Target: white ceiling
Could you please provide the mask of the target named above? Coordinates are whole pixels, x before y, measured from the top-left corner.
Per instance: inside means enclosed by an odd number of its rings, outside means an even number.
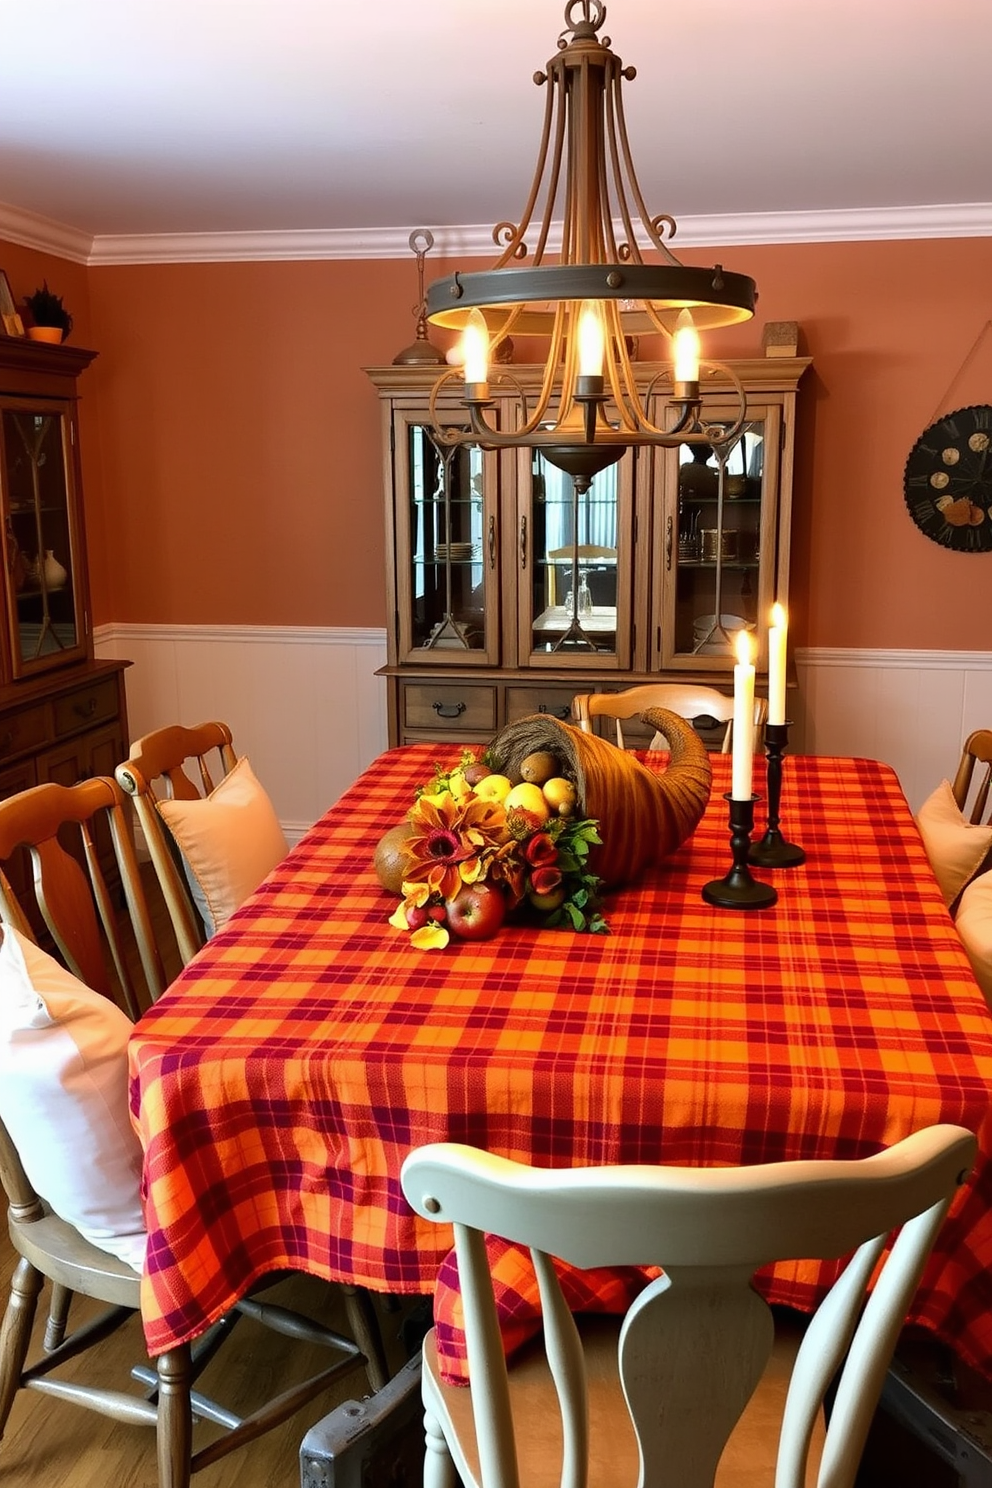
[[[560,0],[91,0],[4,0],[0,8],[0,202],[90,236],[352,230],[492,223],[521,214],[536,159],[545,95],[531,80],[552,54],[564,20]],[[985,0],[609,0],[606,31],[623,62],[638,68],[624,95],[634,160],[649,209],[683,219],[992,204],[992,4]]]

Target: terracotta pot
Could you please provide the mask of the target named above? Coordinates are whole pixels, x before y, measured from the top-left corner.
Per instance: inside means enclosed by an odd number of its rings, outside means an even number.
[[[62,327],[38,326],[32,326],[27,328],[27,337],[32,340],[53,344],[61,344],[63,337]]]

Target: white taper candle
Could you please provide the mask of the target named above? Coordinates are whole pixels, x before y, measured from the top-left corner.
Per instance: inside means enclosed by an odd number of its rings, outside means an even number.
[[[731,795],[734,800],[749,800],[752,795],[752,775],[753,757],[755,668],[753,664],[750,637],[744,629],[738,632],[736,643],[737,663],[734,668],[734,708],[732,750],[732,774]]]
[[[772,607],[770,628],[768,634],[768,693],[769,699],[768,722],[776,725],[786,723],[786,667],[787,645],[787,617],[783,606],[777,602]]]

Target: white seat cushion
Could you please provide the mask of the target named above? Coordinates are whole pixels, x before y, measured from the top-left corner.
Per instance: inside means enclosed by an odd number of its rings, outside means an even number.
[[[945,779],[921,807],[916,819],[925,847],[946,904],[950,906],[984,863],[992,848],[992,825],[973,825],[965,819],[955,801],[950,783]]]
[[[288,852],[288,845],[270,799],[252,771],[247,757],[242,757],[209,796],[194,800],[164,800],[158,803],[158,811],[177,844],[190,873],[196,881],[210,917],[205,917],[208,934],[222,927],[238,907],[247,899]]]
[[[86,1239],[141,1272],[147,1240],[140,1197],[142,1149],[129,1117],[127,1047],[132,1025],[126,1015],[107,998],[92,991],[16,930],[4,925],[0,957],[0,1112],[32,1185],[60,1217],[75,1226]]]

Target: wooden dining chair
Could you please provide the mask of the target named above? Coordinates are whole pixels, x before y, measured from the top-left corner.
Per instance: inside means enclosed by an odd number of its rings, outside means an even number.
[[[166,980],[133,847],[123,794],[113,778],[94,777],[69,788],[48,781],[0,801],[0,920],[35,941],[51,944],[68,970],[90,988],[118,1004],[132,1021],[165,990]],[[53,1289],[45,1338],[46,1348],[56,1348],[64,1336],[72,1294],[57,1285]],[[106,877],[104,862],[115,864],[120,884]],[[118,894],[123,893],[126,917],[118,909]],[[138,977],[129,932],[143,975]]]
[[[186,964],[206,941],[206,926],[196,906],[174,837],[167,829],[157,808],[160,800],[193,801],[208,796],[238,763],[229,726],[221,721],[211,721],[192,727],[172,725],[153,731],[132,744],[129,758],[114,771],[119,785],[133,801],[135,812],[174,930],[182,962]]]
[[[191,1475],[277,1426],[342,1378],[368,1362],[355,1343],[306,1317],[255,1298],[247,1299],[200,1341],[176,1347],[154,1360],[150,1371],[132,1370],[135,1379],[148,1382],[147,1393],[86,1383],[76,1363],[69,1378],[58,1373],[59,1367],[95,1349],[140,1309],[140,1275],[129,1264],[93,1244],[50,1209],[30,1180],[6,1125],[0,1119],[0,1178],[8,1200],[8,1224],[17,1260],[0,1338],[0,1439],[19,1389],[34,1390],[129,1425],[147,1425],[157,1430],[158,1488],[187,1488]],[[332,1363],[293,1386],[277,1378],[278,1393],[243,1419],[195,1391],[195,1381],[239,1318],[248,1317],[284,1336],[329,1348],[335,1354]],[[33,1363],[28,1363],[32,1330],[40,1294],[46,1282],[64,1295],[93,1299],[105,1309],[85,1320],[56,1346],[49,1345]],[[194,1450],[194,1417],[223,1426],[228,1433]],[[48,1459],[38,1475],[54,1482],[60,1475]],[[68,1131],[64,1141],[79,1144],[79,1131]],[[2,1476],[3,1448],[0,1440],[0,1471]]]
[[[593,733],[593,720],[599,716],[615,719],[617,747],[625,747],[622,721],[636,718],[648,708],[658,707],[667,708],[693,723],[695,727],[709,729],[721,723],[726,725],[722,739],[721,752],[728,753],[731,747],[734,707],[734,698],[707,686],[688,683],[647,683],[618,692],[578,695],[573,698],[573,719],[583,731]],[[767,699],[755,697],[754,708],[755,750],[760,749],[767,712]],[[662,737],[656,733],[649,748],[667,748]]]
[[[167,984],[137,863],[123,793],[110,777],[95,777],[71,787],[46,782],[0,801],[0,918],[36,940],[50,936],[66,966],[88,986],[118,1002],[134,1021],[148,1002],[156,1000]],[[146,987],[142,993],[125,936],[126,924],[132,931]],[[24,861],[11,866],[16,852],[23,847],[27,851],[31,881],[23,881]],[[120,886],[106,878],[104,863],[114,862]],[[115,899],[122,891],[128,916],[123,921]],[[19,893],[8,875],[20,869]]]
[[[964,813],[969,800],[969,795],[974,782],[976,789],[970,804],[968,818],[971,824],[976,825],[985,822],[992,779],[992,730],[980,729],[972,732],[965,741],[961,758],[952,788],[954,798],[960,810]],[[985,766],[978,773],[977,782],[975,778],[975,765]]]
[[[468,1389],[441,1382],[434,1331],[424,1340],[425,1488],[490,1488],[576,1488],[585,1482],[633,1488],[638,1482],[704,1488],[725,1484],[804,1485],[814,1437],[821,1456],[818,1483],[851,1488],[898,1333],[953,1194],[968,1174],[976,1152],[976,1138],[963,1128],[936,1125],[861,1161],[810,1161],[712,1169],[649,1166],[540,1170],[457,1144],[432,1144],[410,1154],[401,1170],[404,1194],[420,1217],[453,1226],[470,1376]],[[773,1260],[852,1257],[810,1322],[784,1375],[789,1394],[779,1410],[781,1437],[770,1425],[762,1376],[775,1360],[773,1313],[752,1284],[753,1273]],[[508,1364],[504,1356],[485,1242],[487,1232],[530,1248],[541,1294],[544,1332]],[[623,1318],[572,1314],[565,1304],[551,1257],[581,1268],[658,1265],[664,1272],[641,1290]],[[836,1388],[826,1426],[821,1405],[829,1388]]]

